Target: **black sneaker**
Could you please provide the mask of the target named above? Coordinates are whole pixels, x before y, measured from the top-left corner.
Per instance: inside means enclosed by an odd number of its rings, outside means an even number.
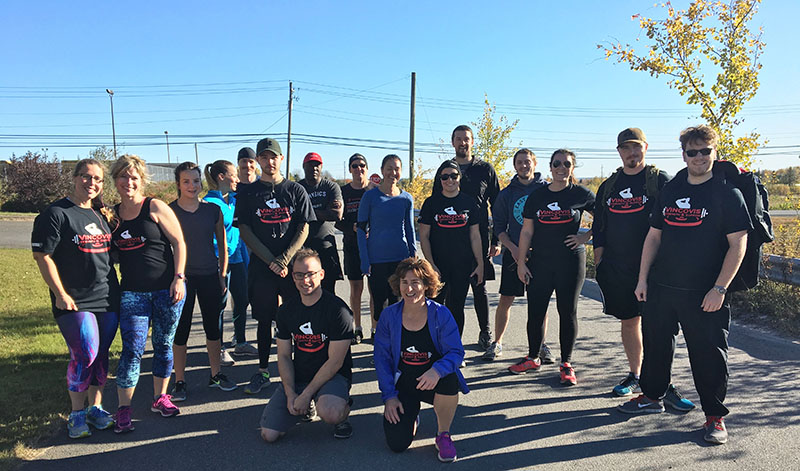
[[[346,439],[351,437],[353,432],[352,425],[346,420],[334,426],[334,438],[341,439]]]
[[[244,389],[245,394],[256,394],[261,391],[262,388],[270,384],[270,377],[267,371],[263,372],[259,371],[252,376],[248,385]]]
[[[485,330],[480,332],[478,340],[478,346],[480,350],[485,351],[491,346],[492,340],[492,336],[490,330]]]
[[[540,359],[542,364],[554,364],[555,360],[549,347],[544,343],[542,343],[539,354]]]
[[[223,391],[230,391],[235,390],[238,386],[236,383],[230,380],[223,374],[220,371],[218,374],[209,378],[208,387],[217,387]]]
[[[364,340],[363,331],[361,327],[357,327],[354,331],[354,336],[352,340],[351,341],[351,345],[355,345],[359,344]]]
[[[173,389],[171,393],[172,398],[172,402],[181,402],[187,400],[187,386],[185,381],[176,381],[174,385]]]

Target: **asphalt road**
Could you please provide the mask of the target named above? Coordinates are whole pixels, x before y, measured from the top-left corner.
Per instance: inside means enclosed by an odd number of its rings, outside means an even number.
[[[515,377],[505,369],[526,353],[524,299],[514,303],[503,356],[493,363],[483,362],[475,345],[478,331],[469,297],[464,340],[467,352],[467,367],[463,370],[472,392],[462,397],[451,429],[459,457],[453,467],[472,470],[541,469],[619,470],[660,469],[800,469],[800,376],[800,344],[738,325],[732,327],[730,337],[730,385],[728,395],[730,441],[725,446],[711,446],[702,441],[703,413],[697,410],[684,414],[669,412],[653,416],[626,416],[613,408],[625,400],[611,396],[610,389],[628,373],[619,337],[619,322],[603,314],[596,285],[588,280],[579,304],[579,337],[573,357],[579,384],[569,389],[559,385],[556,365],[543,366],[540,372]],[[167,420],[149,411],[152,383],[150,376],[151,350],[147,350],[133,412],[135,432],[116,436],[111,430],[95,432],[89,439],[69,440],[65,429],[49,441],[38,458],[23,465],[22,470],[113,469],[117,471],[151,469],[305,469],[423,469],[439,465],[433,443],[437,425],[432,407],[423,408],[421,428],[409,451],[396,455],[384,443],[381,421],[382,407],[373,369],[370,365],[371,344],[353,346],[354,368],[352,395],[355,400],[351,418],[355,434],[347,441],[332,438],[332,427],[319,421],[294,427],[278,444],[263,444],[256,428],[266,400],[279,385],[273,354],[271,367],[272,385],[255,397],[245,395],[241,389],[256,368],[256,359],[244,359],[223,371],[240,384],[239,390],[228,392],[207,388],[208,369],[200,319],[196,314],[191,337],[188,374],[189,400],[180,404],[182,413]],[[673,382],[689,399],[699,403],[691,378],[685,346],[680,337],[673,370]],[[546,340],[558,354],[558,317],[551,299],[549,328]],[[114,380],[107,382],[105,406],[112,411],[117,407]],[[346,300],[346,282],[338,282],[337,293]],[[230,319],[226,313],[225,340],[232,334]],[[248,321],[248,339],[255,339],[254,322]],[[489,293],[497,293],[499,281],[489,282]],[[498,295],[490,295],[492,316]]]

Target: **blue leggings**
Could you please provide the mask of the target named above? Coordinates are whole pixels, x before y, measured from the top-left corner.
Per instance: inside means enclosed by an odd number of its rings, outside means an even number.
[[[140,373],[140,365],[148,334],[149,325],[152,321],[152,342],[154,354],[152,365],[152,373],[154,377],[169,378],[173,367],[173,356],[172,345],[185,298],[176,303],[172,302],[169,289],[150,292],[123,291],[121,296],[120,329],[123,347],[118,367],[116,383],[119,388],[132,388],[137,385]]]
[[[86,391],[91,386],[103,386],[107,379],[109,358],[108,354],[110,346],[115,336],[119,319],[116,312],[106,312],[96,313],[85,311],[67,312],[56,317],[56,321],[69,349],[70,357],[66,376],[69,391],[76,392]]]

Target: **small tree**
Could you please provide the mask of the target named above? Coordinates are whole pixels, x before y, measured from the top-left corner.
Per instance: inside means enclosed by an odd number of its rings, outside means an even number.
[[[399,184],[402,189],[412,195],[415,209],[420,209],[423,203],[431,194],[433,183],[432,176],[436,169],[423,168],[419,159],[414,158],[414,166],[416,172],[413,180],[406,179],[402,179]]]
[[[485,94],[485,105],[480,121],[471,123],[475,129],[473,155],[491,164],[497,173],[501,188],[505,186],[513,176],[513,172],[506,170],[505,166],[516,150],[510,146],[510,136],[520,120],[515,120],[509,124],[507,117],[503,115],[495,119],[496,106],[491,104]]]
[[[754,162],[753,154],[767,141],[760,141],[760,134],[752,132],[742,137],[734,138],[734,130],[743,120],[736,117],[745,103],[755,95],[759,87],[758,74],[761,67],[760,59],[765,43],[761,41],[761,29],[754,35],[747,26],[754,16],[761,0],[739,0],[715,1],[693,0],[687,10],[676,10],[669,1],[660,6],[667,8],[667,18],[659,21],[633,14],[650,42],[643,53],[636,52],[630,44],[615,43],[596,46],[604,51],[607,59],[614,58],[616,62],[628,64],[632,70],[649,72],[652,77],[668,76],[667,84],[687,99],[687,104],[700,106],[702,118],[720,135],[719,152],[722,157],[749,168]],[[704,75],[712,69],[716,71],[716,80],[707,84]]]
[[[1,208],[6,211],[31,212],[39,212],[52,202],[68,194],[70,183],[69,176],[63,174],[60,163],[55,159],[48,158],[46,152],[42,154],[28,151],[25,155],[18,157],[13,154],[10,163],[6,168],[5,181],[2,187],[5,202]]]

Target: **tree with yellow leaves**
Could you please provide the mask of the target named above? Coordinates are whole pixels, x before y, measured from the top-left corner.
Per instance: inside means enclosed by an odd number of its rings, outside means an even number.
[[[760,60],[765,44],[761,39],[762,29],[752,33],[748,25],[756,14],[761,0],[739,0],[715,1],[693,0],[686,10],[676,9],[669,1],[660,5],[667,10],[667,18],[659,20],[633,15],[649,41],[644,53],[637,52],[630,44],[612,43],[598,46],[605,54],[607,59],[613,58],[616,62],[628,64],[632,70],[649,72],[652,77],[666,76],[668,85],[686,98],[688,104],[700,106],[702,118],[719,133],[720,139],[718,151],[721,157],[748,168],[754,163],[754,153],[765,143],[758,132],[751,132],[741,137],[734,137],[734,129],[743,122],[737,116],[744,104],[754,96],[759,88],[758,75],[762,66]],[[716,79],[707,83],[706,75],[716,72]]]

